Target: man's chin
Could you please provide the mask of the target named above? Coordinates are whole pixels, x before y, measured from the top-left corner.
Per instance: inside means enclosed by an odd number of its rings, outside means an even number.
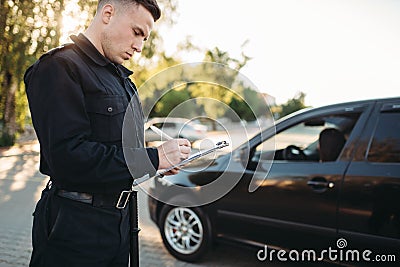
[[[118,64],[123,64],[124,61],[129,60],[129,58],[123,57],[119,58],[118,56],[118,58],[114,58],[112,61],[113,63]]]

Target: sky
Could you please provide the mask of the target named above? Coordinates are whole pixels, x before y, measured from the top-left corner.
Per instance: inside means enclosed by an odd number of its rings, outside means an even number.
[[[300,91],[306,93],[305,104],[314,107],[341,102],[374,98],[400,96],[400,1],[392,0],[244,0],[178,0],[178,12],[177,23],[170,28],[159,26],[167,53],[177,53],[177,45],[189,36],[194,44],[205,49],[217,47],[228,52],[232,57],[239,58],[241,51],[252,58],[240,72],[254,83],[259,91],[275,96],[277,104],[281,104],[294,97]],[[182,54],[184,62],[202,61],[203,55],[198,53]],[[241,47],[247,39],[247,45]]]

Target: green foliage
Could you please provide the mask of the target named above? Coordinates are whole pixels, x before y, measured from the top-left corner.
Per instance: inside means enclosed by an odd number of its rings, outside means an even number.
[[[227,65],[231,68],[239,71],[240,69],[246,65],[246,64],[251,58],[249,57],[243,53],[241,55],[241,59],[237,59],[230,57],[229,53],[225,51],[220,50],[217,46],[215,48],[211,50],[207,50],[205,53],[204,61],[219,63]],[[243,43],[242,48],[244,45]]]
[[[239,117],[235,116],[230,116],[234,114],[230,113],[229,112],[228,117],[233,121],[239,121],[239,118],[248,121],[252,121],[256,119],[255,116],[250,107],[243,99],[236,97],[234,97],[230,103],[229,105],[235,112],[235,114],[239,114],[240,115]]]
[[[188,91],[190,91],[192,98],[196,99],[196,104],[205,112],[202,114],[215,119],[224,116],[227,110],[229,102],[230,102],[234,94],[234,92],[218,84],[200,83],[194,83],[189,85]]]
[[[280,107],[279,118],[283,117],[294,112],[307,107],[305,104],[305,93],[301,92],[294,97],[295,98],[289,99],[284,105],[283,103]]]
[[[15,99],[16,107],[15,114],[16,112],[16,124],[18,132],[23,132],[25,126],[27,122],[27,117],[28,103],[23,82],[22,81],[20,85],[19,85],[17,90]]]
[[[180,105],[184,102],[192,98],[191,97],[188,91],[185,87],[178,88],[168,91],[168,93],[161,97],[159,101],[154,108],[152,113],[149,115],[152,117],[166,117],[175,109],[179,109],[175,112],[182,114],[190,116],[193,111],[193,107],[189,105]]]
[[[260,117],[260,116],[267,115],[267,110],[265,110],[266,105],[262,95],[256,91],[248,87],[243,89],[243,94],[242,92],[243,97],[236,95],[234,97],[229,105],[235,112],[235,113],[239,115],[240,119],[248,121],[252,121]],[[238,118],[230,118],[234,121]]]
[[[163,52],[159,57],[159,61],[155,68],[142,69],[136,73],[135,78],[136,83],[143,86],[139,88],[143,106],[145,111],[150,111],[149,117],[175,116],[170,112],[175,112],[179,117],[198,116],[204,116],[215,119],[226,116],[236,121],[240,119],[249,120],[254,120],[257,116],[266,114],[264,98],[256,91],[250,87],[242,79],[244,77],[239,75],[239,71],[247,62],[250,58],[243,54],[240,59],[232,58],[227,52],[223,51],[216,47],[210,50],[205,51],[204,61],[208,64],[194,64],[178,65],[179,61],[174,58],[166,57]],[[199,49],[191,44],[187,44],[188,40],[181,48],[194,49]],[[151,77],[156,74],[155,78]]]

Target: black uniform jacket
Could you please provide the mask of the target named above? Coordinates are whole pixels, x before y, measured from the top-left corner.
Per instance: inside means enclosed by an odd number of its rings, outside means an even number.
[[[98,51],[84,35],[70,37],[75,42],[52,50],[44,55],[26,71],[24,78],[33,124],[40,143],[40,172],[50,176],[53,183],[59,188],[71,191],[94,193],[116,193],[131,186],[133,180],[131,176],[138,178],[146,174],[153,175],[158,167],[158,157],[157,150],[153,148],[144,148],[144,121],[142,108],[138,96],[136,88],[128,77],[133,73],[121,65],[114,64],[102,55]],[[124,149],[122,149],[122,142],[124,115],[129,105],[132,111],[127,118],[128,122],[124,128]]]

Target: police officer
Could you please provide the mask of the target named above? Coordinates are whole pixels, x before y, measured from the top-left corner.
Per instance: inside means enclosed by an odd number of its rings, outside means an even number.
[[[185,139],[173,139],[156,148],[144,148],[144,131],[143,114],[135,85],[128,77],[133,73],[120,64],[129,59],[136,53],[140,53],[144,42],[148,39],[154,23],[160,16],[160,10],[155,0],[100,0],[93,21],[84,34],[71,37],[73,43],[53,50],[44,55],[26,71],[24,79],[34,127],[40,143],[40,171],[50,177],[50,182],[44,190],[34,212],[33,233],[33,250],[29,266],[83,266],[88,267],[127,266],[129,251],[129,215],[127,208],[117,209],[116,205],[121,192],[130,188],[133,180],[146,174],[154,175],[157,169],[167,168],[183,159],[187,158],[190,152],[190,142]],[[128,106],[133,107],[132,121],[134,126],[129,136],[131,146],[128,150],[129,157],[125,157],[122,147],[122,128],[125,112]],[[170,174],[175,174],[179,170],[172,170]]]

